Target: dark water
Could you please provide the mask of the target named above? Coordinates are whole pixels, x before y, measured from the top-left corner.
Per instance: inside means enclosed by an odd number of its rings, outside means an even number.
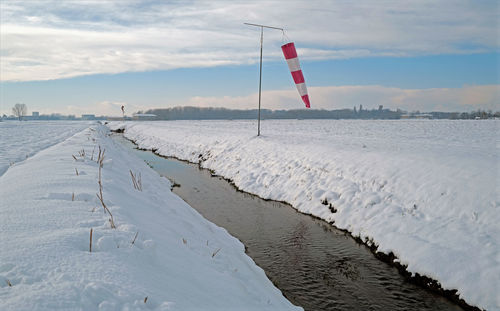
[[[357,243],[348,235],[325,222],[298,212],[288,205],[263,199],[238,191],[226,181],[219,177],[213,177],[208,170],[201,170],[195,165],[169,158],[160,157],[148,151],[136,150],[134,145],[119,135],[115,135],[116,140],[130,148],[137,156],[147,162],[160,174],[181,185],[172,190],[209,220],[225,228],[246,245],[248,254],[262,268],[273,282],[293,304],[302,306],[306,310],[462,310],[460,307],[437,295],[407,282],[396,269],[375,258],[368,248]]]

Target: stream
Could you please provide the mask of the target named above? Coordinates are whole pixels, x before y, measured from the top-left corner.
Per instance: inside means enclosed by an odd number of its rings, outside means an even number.
[[[287,204],[262,199],[258,197],[238,190],[227,181],[196,165],[172,158],[161,157],[149,151],[138,150],[135,145],[120,134],[113,134],[113,138],[151,166],[157,172],[179,185],[171,190],[210,221],[226,229],[232,235],[238,238],[246,247],[247,253],[266,273],[268,277],[292,303],[301,306],[306,310],[462,310],[459,306],[440,296],[408,282],[395,268],[377,259],[366,246],[359,244],[348,234],[335,228],[326,222],[298,212]]]

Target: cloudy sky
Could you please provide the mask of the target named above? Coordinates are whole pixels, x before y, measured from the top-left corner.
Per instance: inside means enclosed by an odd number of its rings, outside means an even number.
[[[293,1],[52,1],[14,1],[0,0],[0,113],[8,114],[15,103],[25,103],[31,111],[80,115],[84,113],[120,115],[119,107],[124,104],[129,114],[140,109],[186,105],[211,106],[246,109],[257,107],[259,46],[260,34],[258,28],[246,26],[244,22],[258,23],[285,28],[285,36],[278,30],[264,30],[263,107],[273,109],[295,109],[303,107],[281,52],[280,45],[288,40],[295,42],[310,95],[312,108],[337,109],[362,105],[373,109],[379,105],[411,111],[468,111],[480,109],[500,110],[499,72],[500,40],[499,28],[500,10],[498,1],[339,1],[335,0]]]

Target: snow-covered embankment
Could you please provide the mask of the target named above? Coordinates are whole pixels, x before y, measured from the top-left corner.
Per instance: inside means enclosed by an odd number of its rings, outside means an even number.
[[[104,310],[143,309],[166,310],[297,310],[266,277],[264,272],[244,253],[244,246],[225,230],[207,221],[178,197],[169,191],[170,183],[107,137],[107,128],[95,125],[40,153],[8,169],[0,179],[0,298],[2,310],[46,310],[61,309]],[[105,151],[102,172],[103,200],[113,217],[116,229],[111,228],[110,219],[96,195],[99,191],[98,178],[99,167],[97,163],[99,145]],[[134,188],[130,172],[141,178],[142,191]],[[92,228],[92,252],[90,234]]]
[[[134,141],[142,148],[155,150],[159,154],[196,162],[233,181],[239,188],[265,198],[289,202],[300,211],[320,217],[378,247],[378,252],[395,253],[400,263],[407,266],[407,270],[438,280],[444,289],[458,289],[457,294],[469,304],[490,310],[500,309],[500,216],[498,182],[498,157],[499,139],[497,135],[498,121],[337,121],[329,120],[307,121],[290,120],[286,121],[263,121],[263,137],[255,137],[255,122],[243,121],[193,121],[112,123],[111,128],[125,128],[125,136]]]

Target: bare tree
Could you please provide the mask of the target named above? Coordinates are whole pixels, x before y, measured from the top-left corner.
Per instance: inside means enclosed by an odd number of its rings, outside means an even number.
[[[18,120],[21,121],[22,117],[26,115],[27,115],[27,106],[24,104],[16,103],[14,107],[12,109],[13,114],[20,119]]]

